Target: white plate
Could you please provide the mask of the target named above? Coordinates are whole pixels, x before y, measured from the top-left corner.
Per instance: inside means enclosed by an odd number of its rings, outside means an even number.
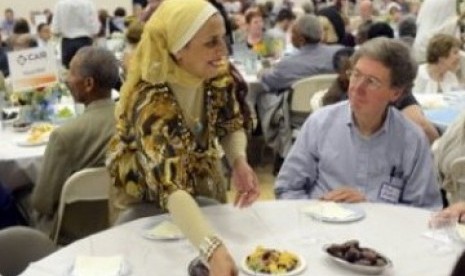
[[[392,267],[392,261],[384,255],[379,253],[377,254],[384,258],[387,262],[388,263],[384,266],[370,266],[355,264],[334,256],[327,252],[327,248],[331,245],[324,245],[323,250],[329,258],[331,260],[342,267],[355,272],[360,273],[372,275],[378,275],[382,273],[388,268]]]
[[[155,240],[173,240],[184,239],[185,237],[183,233],[181,231],[175,224],[170,221],[166,220],[163,221],[155,225],[151,225],[149,228],[144,230],[142,236],[148,239]]]
[[[44,139],[37,141],[31,142],[26,139],[22,140],[17,141],[17,145],[23,147],[30,147],[46,145],[48,143],[48,139]]]
[[[329,202],[316,202],[302,208],[302,212],[310,216],[316,220],[325,222],[338,223],[345,223],[358,221],[364,218],[366,215],[365,211],[361,208],[354,204],[349,204]],[[341,210],[336,210],[334,215],[331,215],[331,212],[334,207]],[[318,211],[318,208],[321,208],[321,211]]]
[[[300,275],[305,270],[307,265],[305,259],[301,256],[297,254],[292,253],[296,255],[299,261],[299,265],[292,271],[283,274],[279,274],[279,276],[291,276]],[[241,264],[241,268],[245,274],[253,276],[269,276],[274,274],[262,273],[256,272],[251,270],[247,265],[247,255],[243,260]]]

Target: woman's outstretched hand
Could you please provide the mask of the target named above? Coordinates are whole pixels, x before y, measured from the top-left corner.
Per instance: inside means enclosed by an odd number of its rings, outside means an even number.
[[[235,263],[233,259],[224,245],[220,245],[213,253],[209,261],[209,266],[210,276],[238,276],[238,271],[236,267]]]
[[[245,157],[240,157],[235,160],[233,167],[232,178],[233,184],[237,191],[235,196],[234,205],[240,207],[240,208],[249,206],[255,201],[256,201],[260,194],[258,178],[253,170],[249,165]]]

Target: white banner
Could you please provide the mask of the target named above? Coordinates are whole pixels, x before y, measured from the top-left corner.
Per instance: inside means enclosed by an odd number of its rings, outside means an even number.
[[[58,78],[57,61],[52,47],[47,47],[45,48],[37,47],[35,48],[10,52],[8,54],[8,59],[10,71],[10,75],[13,91],[17,92],[29,90],[36,88],[45,87],[54,84],[58,82]]]

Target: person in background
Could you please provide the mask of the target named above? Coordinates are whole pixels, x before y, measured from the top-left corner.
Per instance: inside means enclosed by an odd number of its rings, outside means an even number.
[[[339,50],[334,54],[333,59],[333,65],[334,69],[338,75],[337,79],[333,82],[331,86],[328,90],[324,95],[322,99],[322,105],[324,106],[336,103],[347,99],[347,92],[349,85],[350,71],[351,67],[351,63],[350,59],[353,54],[355,50],[349,47],[347,47]]]
[[[7,38],[6,43],[8,50],[13,50],[13,45],[18,39],[18,37],[26,34],[30,34],[30,27],[28,21],[24,18],[20,18],[15,21],[12,34]]]
[[[100,26],[99,25],[99,30],[96,36],[100,41],[97,41],[97,45],[101,45],[98,43],[102,42],[102,48],[105,43],[105,41],[109,34],[109,23],[110,17],[107,10],[103,9],[99,9],[97,13],[98,13],[98,17]]]
[[[8,77],[9,75],[9,67],[7,55],[6,48],[0,46],[0,71],[3,75],[4,77]]]
[[[36,212],[37,228],[53,237],[52,229],[57,215],[57,209],[62,189],[65,182],[72,174],[85,168],[100,167],[104,166],[108,143],[111,137],[115,132],[114,103],[111,98],[111,90],[118,81],[118,62],[111,52],[103,48],[86,46],[81,48],[72,59],[66,83],[75,101],[85,105],[84,113],[58,127],[51,133],[44,157],[38,181],[34,187],[31,198],[32,206]],[[82,237],[82,231],[86,227],[81,225],[77,219],[73,225],[60,231],[60,243],[68,243]],[[79,214],[92,213],[93,209],[86,212],[81,210]],[[78,206],[82,209],[86,206]]]
[[[7,8],[4,12],[4,19],[1,23],[0,28],[3,35],[6,38],[13,34],[13,28],[15,24],[14,12],[13,11],[11,8]]]
[[[21,50],[33,48],[38,46],[37,39],[34,35],[30,34],[18,34],[20,35],[15,35],[12,37],[10,46],[12,51],[16,51]]]
[[[320,19],[320,23],[323,29],[323,33],[322,42],[326,44],[343,44],[344,39],[346,34],[345,31],[345,24],[344,20],[342,16],[334,6],[330,6],[319,10],[318,14]]]
[[[411,48],[413,47],[413,44],[416,36],[417,28],[415,21],[415,18],[412,16],[405,16],[400,22],[398,26],[399,38],[400,40],[404,42]]]
[[[418,73],[414,83],[413,93],[424,93],[428,94],[447,93],[459,89],[460,85],[456,73],[460,65],[460,50],[461,44],[460,40],[451,35],[445,34],[437,34],[430,39],[426,53],[427,63],[420,65]]]
[[[430,146],[424,134],[400,113],[389,105],[405,93],[411,85],[416,74],[416,64],[410,54],[408,47],[401,42],[386,38],[376,38],[364,43],[352,58],[354,65],[351,72],[348,92],[349,100],[320,109],[308,117],[301,130],[279,173],[275,186],[275,191],[277,199],[317,199],[350,203],[368,201],[402,204],[431,209],[442,208],[442,200],[434,172]]]
[[[133,17],[137,19],[138,20],[140,20],[143,12],[143,6],[139,3],[134,3],[132,7],[132,13],[131,17]]]
[[[433,149],[433,154],[435,162],[435,166],[438,171],[441,186],[447,193],[449,202],[454,203],[460,201],[465,201],[465,188],[455,181],[453,180],[452,173],[452,165],[457,158],[461,158],[465,156],[465,144],[464,140],[465,134],[465,114],[461,114],[452,124],[448,126],[446,130],[443,134],[437,141],[436,145]]]
[[[94,37],[98,34],[100,27],[98,15],[96,7],[93,1],[87,0],[59,0],[55,7],[54,15],[51,26],[52,34],[62,37],[61,44],[61,61],[65,68],[68,68],[71,60],[75,53],[82,47],[92,45]]]
[[[320,43],[322,35],[321,26],[317,17],[313,15],[303,15],[297,19],[291,30],[291,38],[292,44],[299,50],[293,55],[287,56],[280,60],[274,67],[266,69],[259,73],[259,79],[265,91],[272,93],[282,92],[291,86],[293,82],[305,77],[321,74],[325,74],[334,72],[332,64],[332,59],[335,52],[342,47],[338,46],[327,45]]]
[[[375,22],[370,25],[370,26],[368,30],[367,35],[368,40],[379,37],[394,38],[395,36],[394,30],[392,28],[388,23],[384,22]]]
[[[361,0],[359,3],[359,12],[361,20],[361,23],[368,22],[373,22],[373,14],[374,10],[372,1],[368,0]]]
[[[290,148],[292,140],[291,131],[286,129],[287,125],[280,125],[289,120],[285,117],[281,120],[275,120],[279,115],[287,116],[285,112],[276,112],[281,109],[284,102],[285,91],[290,88],[293,83],[303,78],[320,74],[324,74],[333,73],[332,59],[337,50],[342,47],[338,45],[326,45],[321,43],[322,31],[320,23],[317,16],[313,15],[303,15],[297,19],[291,30],[291,40],[294,47],[298,49],[294,54],[285,56],[277,63],[273,67],[264,69],[258,73],[258,78],[265,92],[260,94],[256,99],[260,122],[265,140],[268,146],[273,149],[276,154],[273,172],[277,173],[282,163]],[[279,126],[273,122],[280,121]]]
[[[128,71],[132,57],[137,46],[141,38],[144,26],[144,23],[141,22],[137,20],[134,20],[129,26],[126,31],[125,37],[127,42],[124,51],[123,50],[122,65],[124,75],[126,75]]]
[[[206,221],[194,197],[203,196],[226,202],[226,188],[221,169],[221,154],[222,148],[232,168],[233,184],[237,191],[235,205],[245,207],[253,203],[259,195],[257,177],[246,161],[246,136],[244,126],[249,120],[244,111],[247,107],[242,93],[238,93],[235,78],[231,73],[232,67],[226,62],[227,50],[224,36],[226,32],[223,19],[216,8],[205,0],[164,0],[145,25],[141,40],[134,54],[116,111],[117,132],[111,141],[107,164],[114,182],[110,192],[110,214],[114,220],[120,212],[143,203],[153,206],[155,212],[168,211],[175,222],[193,245],[198,248],[204,261],[209,264],[210,275],[237,275],[236,266],[224,243]]]
[[[123,33],[125,30],[125,23],[126,11],[125,9],[121,7],[117,7],[114,12],[114,16],[110,19],[109,26],[109,30],[110,34],[114,32],[118,32]]]
[[[388,13],[386,21],[390,26],[393,30],[396,38],[398,37],[398,25],[402,18],[402,6],[396,2],[390,2],[387,7]]]
[[[459,17],[457,13],[457,0],[424,0],[421,5],[416,21],[418,30],[413,46],[413,53],[418,63],[426,62],[427,47],[431,38],[437,34],[447,34],[459,38],[460,34],[458,25],[459,21]]]
[[[245,14],[245,22],[246,24],[245,33],[236,32],[235,37],[235,44],[244,48],[248,48],[257,56],[262,58],[273,57],[277,54],[275,51],[273,39],[267,35],[264,31],[264,19],[262,13],[258,9],[254,8],[249,10]]]
[[[282,9],[278,13],[274,27],[266,32],[267,35],[272,38],[275,42],[281,45],[277,45],[278,51],[282,52],[285,48],[287,43],[289,31],[296,17],[294,13],[287,9]],[[277,55],[280,56],[280,54]]]
[[[37,28],[37,38],[38,46],[40,47],[44,47],[48,46],[48,44],[51,38],[51,32],[50,27],[48,24],[44,23],[40,23]]]
[[[44,9],[43,12],[43,14],[46,16],[47,20],[46,22],[49,26],[52,22],[53,16],[53,14],[50,9]]]
[[[163,0],[148,0],[147,3],[146,7],[145,7],[140,16],[140,21],[144,22],[148,21],[151,16],[156,10]]]

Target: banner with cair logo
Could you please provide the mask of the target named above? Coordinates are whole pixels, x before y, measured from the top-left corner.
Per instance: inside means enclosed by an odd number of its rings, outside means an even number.
[[[10,52],[8,54],[8,59],[10,71],[10,75],[13,91],[17,92],[26,91],[37,88],[46,87],[58,82],[58,77],[57,62],[52,47],[45,48],[37,47],[35,48]]]

